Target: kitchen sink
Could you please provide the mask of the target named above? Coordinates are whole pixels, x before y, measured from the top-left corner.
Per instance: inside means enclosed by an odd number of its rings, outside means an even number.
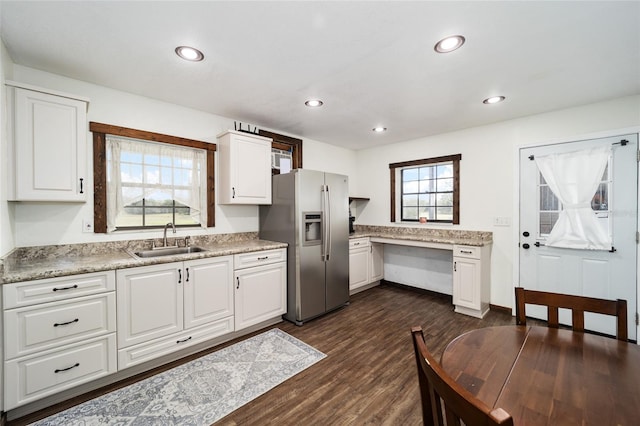
[[[133,256],[134,255],[140,258],[148,258],[159,257],[202,252],[207,251],[201,247],[193,246],[189,247],[178,247],[156,248],[156,249],[133,252]]]

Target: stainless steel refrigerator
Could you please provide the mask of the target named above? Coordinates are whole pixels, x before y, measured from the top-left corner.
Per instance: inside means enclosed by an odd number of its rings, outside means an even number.
[[[288,243],[287,258],[288,273],[287,296],[287,311],[284,318],[299,325],[306,321],[347,304],[349,300],[349,272],[348,253],[349,221],[348,180],[347,176],[306,169],[295,169],[289,173],[272,176],[272,205],[260,205],[260,227],[259,234],[261,239]]]

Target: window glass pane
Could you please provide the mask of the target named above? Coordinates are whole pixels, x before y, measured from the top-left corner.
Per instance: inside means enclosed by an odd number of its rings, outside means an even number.
[[[117,226],[124,227],[139,226],[143,226],[143,220],[142,207],[126,207],[123,212],[117,217],[116,222]]]
[[[173,222],[173,215],[172,208],[152,207],[147,207],[145,210],[145,222],[146,226],[163,226],[170,222]]]
[[[420,194],[419,197],[419,205],[422,206],[435,206],[436,198],[436,194]]]
[[[418,218],[418,211],[417,207],[403,207],[403,215],[402,219],[407,220],[417,220]]]
[[[608,187],[608,183],[601,183],[598,188],[593,198],[592,197],[591,205],[593,210],[607,210],[609,205],[608,200],[607,192]]]
[[[451,193],[446,193],[440,194],[440,192],[437,196],[436,202],[438,207],[453,206],[453,194]]]
[[[420,179],[435,179],[436,177],[436,167],[434,166],[429,166],[425,167],[422,167],[419,169]]]
[[[403,207],[414,206],[418,206],[418,196],[416,195],[403,195]]]
[[[419,188],[419,182],[417,181],[412,181],[408,182],[404,182],[403,185],[403,193],[417,193]]]
[[[428,221],[432,221],[436,219],[435,214],[435,207],[424,207],[420,209],[420,214],[418,214],[422,217],[426,217]]]
[[[442,179],[438,179],[437,184],[437,191],[440,192],[449,191],[453,191],[453,178],[446,178]]]
[[[160,179],[160,183],[164,185],[171,185],[172,183],[172,168],[163,167],[159,170],[161,171]]]
[[[437,177],[440,178],[452,178],[453,176],[453,164],[449,163],[450,164],[445,164],[437,165]]]
[[[453,207],[438,207],[437,210],[437,220],[444,220],[449,221],[453,219]]]
[[[141,183],[142,181],[142,166],[140,165],[125,163],[121,163],[121,179],[124,184],[124,182]]]
[[[553,227],[558,219],[559,213],[557,212],[540,212],[540,235],[548,235],[551,231]]]
[[[144,154],[144,163],[148,165],[159,165],[160,163],[160,158],[158,155],[154,154]]]
[[[410,169],[404,169],[402,172],[402,179],[404,182],[414,180],[418,180],[418,169],[416,168],[412,168]]]
[[[420,183],[419,192],[424,193],[431,192],[435,192],[436,190],[436,180],[421,180]]]
[[[540,210],[542,211],[559,210],[559,201],[548,186],[540,186]]]

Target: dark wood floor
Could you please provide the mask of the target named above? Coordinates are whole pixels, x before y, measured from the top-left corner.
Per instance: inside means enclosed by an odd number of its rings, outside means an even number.
[[[260,425],[275,423],[283,425],[302,424],[361,425],[406,425],[421,424],[421,417],[417,377],[410,332],[411,326],[418,325],[422,326],[428,348],[439,358],[448,342],[464,332],[478,328],[499,325],[515,324],[515,320],[510,314],[500,311],[490,311],[483,320],[454,313],[450,297],[391,285],[385,284],[352,296],[349,306],[298,327],[288,322],[280,323],[275,326],[323,352],[328,357],[220,420],[216,425]],[[48,409],[47,413],[38,413],[6,423],[10,425],[26,424],[52,412]],[[58,410],[67,409],[67,405],[59,405]]]

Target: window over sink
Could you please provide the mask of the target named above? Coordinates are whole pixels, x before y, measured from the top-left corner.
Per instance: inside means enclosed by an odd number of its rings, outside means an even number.
[[[94,153],[94,233],[104,233],[119,229],[162,228],[168,221],[180,226],[194,226],[213,227],[215,223],[214,156],[217,144],[92,122],[89,129],[93,132]]]

